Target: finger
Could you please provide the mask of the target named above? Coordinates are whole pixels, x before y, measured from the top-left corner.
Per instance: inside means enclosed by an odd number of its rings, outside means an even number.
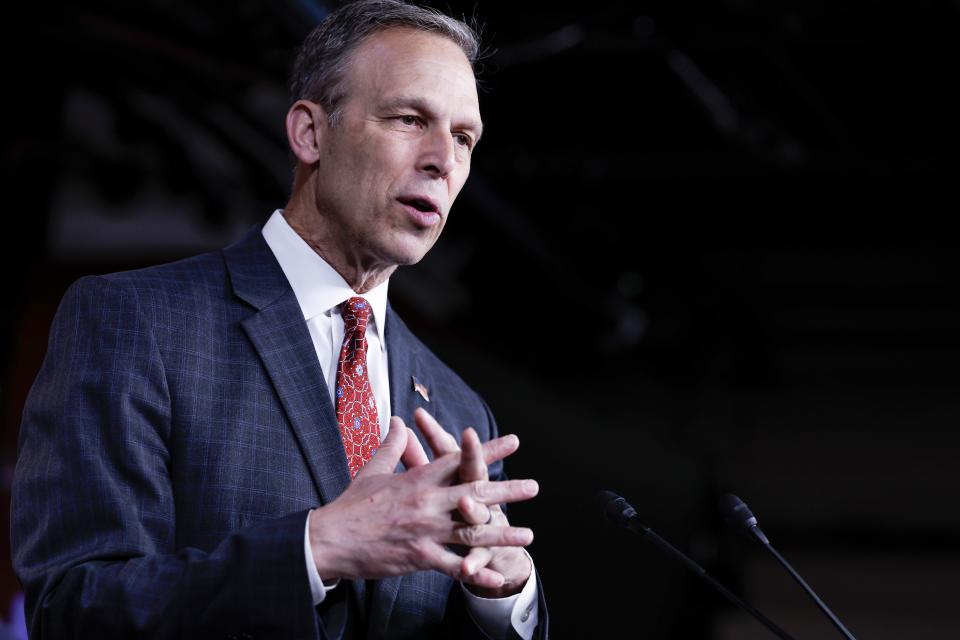
[[[499,504],[489,505],[490,513],[490,519],[488,524],[499,525],[508,525],[509,523],[506,515],[501,508]]]
[[[490,481],[480,480],[449,487],[439,494],[441,504],[439,508],[449,511],[455,510],[461,496],[467,496],[478,502],[487,505],[524,501],[535,497],[539,491],[539,486],[535,480],[520,480]]]
[[[483,455],[485,464],[489,465],[495,462],[503,459],[513,454],[519,447],[519,438],[511,433],[483,443]]]
[[[417,425],[426,438],[428,444],[436,457],[455,452],[459,450],[459,446],[455,438],[443,428],[435,418],[422,408],[418,408],[414,413],[414,418]]]
[[[533,533],[531,529],[523,527],[484,525],[468,525],[455,522],[445,543],[470,547],[492,547],[515,546],[527,546],[533,542]]]
[[[471,576],[487,566],[493,557],[492,551],[486,547],[473,547],[462,560],[461,565],[461,570],[464,576]]]
[[[468,482],[478,480],[484,480],[488,479],[488,473],[487,466],[483,458],[483,450],[482,445],[476,432],[473,428],[469,428],[464,431],[462,438],[462,448],[460,465],[459,470],[459,478],[461,482]]]
[[[488,588],[498,588],[504,584],[505,580],[502,575],[484,566],[471,575],[464,574],[462,564],[463,558],[437,543],[432,550],[427,568],[432,568],[442,572],[457,580],[461,580],[466,583]]]
[[[357,477],[364,475],[370,475],[388,473],[393,473],[403,453],[407,447],[408,429],[404,428],[391,428],[375,454],[363,467]],[[402,420],[397,419],[401,426]]]
[[[451,484],[458,479],[460,460],[460,451],[449,453],[436,458],[428,465],[422,467],[424,474],[429,474],[434,482],[441,485]],[[516,451],[519,445],[518,439],[513,435],[506,435],[483,444],[483,451],[484,463],[489,464],[501,460]]]
[[[505,584],[505,578],[499,573],[484,566],[474,574],[470,575],[465,575],[460,579],[463,583],[468,584],[482,588],[491,589],[498,589]]]
[[[408,469],[424,465],[429,463],[429,459],[415,433],[410,429],[404,425],[403,420],[397,417],[391,417],[391,429],[396,427],[408,430],[407,444],[401,460]]]
[[[473,500],[470,496],[462,496],[457,503],[457,509],[467,524],[475,525],[476,524],[486,524],[492,521],[492,508]]]

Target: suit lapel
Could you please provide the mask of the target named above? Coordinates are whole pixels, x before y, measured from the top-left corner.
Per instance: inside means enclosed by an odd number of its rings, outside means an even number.
[[[320,365],[299,304],[280,267],[257,226],[239,242],[223,251],[235,293],[258,311],[241,322],[271,380],[303,453],[315,486],[324,504],[338,497],[349,485],[349,474],[335,415]]]
[[[417,407],[424,405],[423,399],[414,391],[412,381],[414,376],[421,378],[420,361],[415,350],[415,344],[409,331],[388,305],[385,333],[388,352],[388,365],[390,384],[391,414],[400,417],[419,434],[413,422],[413,413]]]
[[[349,483],[349,475],[341,438],[329,394],[316,353],[297,300],[291,290],[270,306],[245,320],[243,326],[263,362],[283,405],[305,457],[323,504],[331,502],[345,490]]]

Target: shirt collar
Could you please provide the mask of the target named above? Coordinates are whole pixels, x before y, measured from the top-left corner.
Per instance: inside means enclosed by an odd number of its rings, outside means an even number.
[[[278,261],[297,299],[306,321],[321,314],[330,315],[332,310],[347,299],[358,295],[335,269],[310,247],[290,226],[282,215],[282,210],[277,209],[262,229],[263,237]],[[374,318],[374,327],[381,344],[384,344],[384,331],[389,279],[360,296],[370,303]]]

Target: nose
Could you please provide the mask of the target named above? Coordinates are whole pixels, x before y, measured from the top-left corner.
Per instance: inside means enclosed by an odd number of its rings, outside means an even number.
[[[446,178],[454,168],[456,160],[453,136],[441,128],[437,127],[432,129],[424,136],[418,168],[434,177]]]

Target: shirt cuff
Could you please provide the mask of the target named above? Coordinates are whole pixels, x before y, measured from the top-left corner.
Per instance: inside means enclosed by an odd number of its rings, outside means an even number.
[[[531,573],[522,590],[518,593],[504,598],[494,599],[483,598],[474,594],[461,583],[461,587],[465,595],[468,610],[473,620],[484,633],[494,640],[506,640],[510,627],[524,640],[532,640],[538,621],[538,594],[536,572],[530,555],[524,550],[531,563]]]
[[[327,585],[321,578],[317,570],[313,556],[309,536],[309,516],[312,511],[308,513],[305,527],[304,540],[304,551],[308,578],[309,582],[314,606],[321,604],[325,599],[328,592],[336,588],[340,582],[339,577]]]

